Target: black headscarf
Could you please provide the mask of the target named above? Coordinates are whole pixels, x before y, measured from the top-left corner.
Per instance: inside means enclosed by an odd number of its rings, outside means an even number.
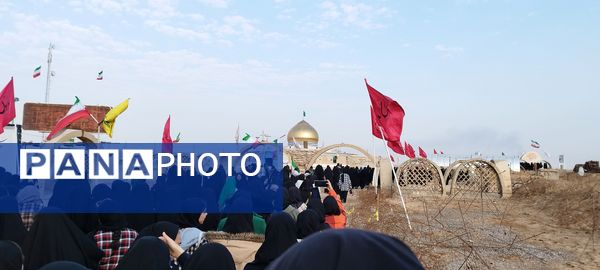
[[[58,208],[70,214],[66,215],[85,233],[93,232],[98,226],[98,216],[90,213],[96,207],[92,201],[90,185],[87,181],[56,181],[54,187],[52,195],[48,203],[48,207]]]
[[[241,213],[239,214],[228,214],[227,219],[223,227],[222,231],[229,233],[235,233],[254,232],[253,219],[253,215],[251,211],[252,207],[252,201],[248,193],[239,193],[238,191],[234,197],[232,205],[230,207],[230,211]]]
[[[202,199],[198,198],[185,199],[183,207],[184,213],[179,213],[176,219],[178,225],[182,228],[196,228],[200,229],[201,225],[199,222],[199,218],[202,212],[206,211],[206,203]],[[197,209],[204,209],[200,211],[191,211]]]
[[[307,204],[307,209],[311,209],[315,211],[319,216],[321,224],[325,222],[325,209],[323,204],[320,199],[316,198],[310,198]]]
[[[15,242],[9,241],[0,241],[0,269],[7,270],[21,270],[23,265],[23,255],[21,249]]]
[[[105,184],[97,184],[92,190],[91,197],[92,195],[92,202],[97,206],[98,206],[100,202],[110,197],[111,195],[111,189]]]
[[[297,187],[293,186],[288,189],[288,193],[289,199],[291,205],[297,208],[298,207],[303,203],[303,198],[300,191]]]
[[[161,236],[164,231],[171,239],[175,239],[179,232],[179,226],[173,223],[165,221],[160,221],[143,228],[138,234],[138,239],[148,236],[159,237]]]
[[[267,269],[273,270],[320,269],[344,270],[351,269],[358,270],[383,269],[424,269],[414,253],[401,241],[393,237],[378,233],[354,229],[341,229],[339,230],[328,230],[314,235],[305,239],[299,244],[292,247],[278,259],[271,263]],[[317,259],[306,259],[308,258],[319,258]]]
[[[329,165],[325,168],[324,173],[325,180],[326,179],[332,181],[333,179],[333,173],[331,168]]]
[[[98,210],[101,214],[98,214],[100,224],[99,229],[105,231],[113,231],[125,229],[127,225],[126,215],[116,213],[118,206],[116,202],[110,199],[108,199],[100,203]]]
[[[95,242],[85,234],[64,214],[58,213],[59,209],[50,209],[48,208],[41,211],[35,218],[35,220],[25,240],[23,251],[25,255],[25,270],[32,270],[37,269],[50,262],[62,260],[77,262],[89,268],[96,269],[99,261],[103,255],[102,251],[98,249]]]
[[[98,229],[93,235],[94,235],[100,230],[104,232],[112,232],[112,240],[110,248],[115,252],[120,248],[121,235],[121,231],[127,228],[127,222],[125,214],[115,213],[118,209],[117,203],[110,199],[107,199],[101,202],[98,208],[100,214],[98,214],[100,227]]]
[[[168,248],[161,240],[156,237],[150,236],[146,236],[137,240],[120,261],[115,270],[164,270],[169,269],[169,264],[170,260]]]
[[[153,195],[149,188],[148,184],[143,180],[136,180],[132,182],[131,198],[137,198],[134,200],[130,200],[129,205],[132,209],[131,214],[127,214],[127,220],[130,228],[134,229],[138,231],[156,222],[156,214],[152,213],[141,213],[143,209],[147,208],[146,202],[153,201],[152,197]]]
[[[201,270],[208,269],[231,270],[235,270],[235,263],[231,254],[226,247],[221,244],[217,243],[209,243],[202,246],[194,252],[192,256],[189,258],[184,267],[183,270]]]
[[[222,231],[229,233],[237,233],[254,232],[253,220],[253,216],[250,212],[249,214],[228,214],[227,219],[222,229]]]
[[[289,194],[289,192],[288,188],[283,188],[283,208],[281,209],[286,209],[288,206],[293,204],[293,203]]]
[[[290,215],[284,212],[280,212],[272,215],[267,225],[265,236],[265,240],[255,255],[255,260],[244,269],[263,269],[270,263],[277,258],[293,245],[297,243],[296,232],[296,227],[294,221]]]
[[[324,170],[322,166],[321,165],[317,165],[315,169],[314,174],[316,178],[316,180],[324,180],[325,178]]]
[[[322,227],[319,214],[314,210],[310,209],[306,209],[306,210],[302,212],[298,215],[296,224],[297,230],[297,239],[303,239],[316,232],[321,231]]]
[[[325,210],[325,214],[326,216],[333,215],[340,215],[341,213],[341,211],[337,202],[333,196],[332,198],[331,194],[324,199],[323,204]]]
[[[215,193],[212,189],[206,188],[200,191],[200,198],[202,198],[206,204],[208,214],[204,221],[204,223],[200,225],[199,229],[203,231],[216,231],[218,227],[218,224],[221,219],[221,214],[217,213],[218,209],[217,199]]]
[[[0,198],[0,205],[3,205],[3,208],[11,209],[13,211],[10,213],[4,213],[0,214],[0,240],[7,240],[12,241],[16,243],[20,246],[22,246],[27,233],[27,231],[22,221],[18,208],[16,199],[13,197],[5,196]]]
[[[67,261],[58,261],[47,264],[38,270],[89,270],[89,269],[79,264],[73,262]]]

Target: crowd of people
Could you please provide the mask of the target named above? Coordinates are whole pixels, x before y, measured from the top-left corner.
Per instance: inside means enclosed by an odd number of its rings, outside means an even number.
[[[161,184],[168,185],[169,179],[159,179],[152,189],[145,181],[136,180],[131,183],[117,180],[109,184],[98,184],[93,189],[83,181],[81,186],[66,190],[57,183],[52,194],[67,194],[68,200],[54,196],[45,204],[35,182],[22,182],[15,176],[0,170],[0,203],[15,211],[0,213],[0,270],[15,270],[91,269],[110,270],[225,269],[247,270],[264,269],[422,269],[420,262],[408,247],[395,238],[381,234],[347,228],[347,213],[343,204],[353,189],[366,187],[371,181],[373,168],[352,168],[339,165],[324,168],[319,165],[303,173],[285,166],[282,171],[283,181],[281,186],[283,197],[281,211],[270,213],[254,213],[252,205],[263,201],[244,187],[250,184],[240,177],[234,177],[217,186],[203,187],[201,198],[187,198],[184,205],[194,205],[193,210],[180,213],[160,213],[160,199],[164,190],[154,187]],[[134,195],[145,194],[157,198],[156,213],[120,213],[120,205],[136,203],[129,200]],[[97,210],[85,212],[61,211],[75,204],[84,204]],[[209,209],[230,209],[237,211],[213,211]],[[267,190],[269,180],[261,180]]]

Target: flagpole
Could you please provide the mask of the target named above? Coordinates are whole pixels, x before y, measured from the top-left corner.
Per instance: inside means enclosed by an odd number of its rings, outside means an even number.
[[[388,155],[388,159],[392,168],[392,172],[394,176],[396,185],[400,196],[406,219],[410,230],[412,230],[412,228],[410,220],[407,211],[404,199],[399,185],[399,181],[395,169],[394,171],[394,166],[391,160],[391,156],[389,151],[383,130],[380,125],[379,127],[382,138],[382,144],[383,142],[385,148]]]
[[[372,138],[372,151],[373,149],[372,155],[374,163],[374,169],[376,169],[377,165],[376,167],[375,154],[375,150],[374,135]],[[374,182],[375,189],[375,193],[378,194],[378,190],[377,192],[378,187],[378,183],[377,178]],[[374,173],[375,175],[375,170]]]
[[[48,65],[47,74],[46,86],[45,97],[45,103],[48,103],[49,101],[51,73],[52,54],[52,50],[54,47],[55,46],[51,43],[50,43],[48,51],[48,56],[47,61]]]
[[[90,113],[91,118],[97,123],[97,139],[99,143],[100,141],[100,135],[99,137],[100,129],[100,122],[93,116],[94,115]]]

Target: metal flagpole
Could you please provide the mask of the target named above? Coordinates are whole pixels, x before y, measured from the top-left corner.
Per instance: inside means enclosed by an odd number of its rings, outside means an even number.
[[[376,172],[375,171],[377,169],[377,165],[375,159],[376,158],[375,153],[375,149],[374,136],[372,136],[372,156],[374,163],[374,174],[373,172],[372,182]],[[377,188],[378,190],[378,178],[374,180],[375,191],[376,195],[378,193]]]
[[[381,126],[378,126],[380,130],[382,137],[382,144],[383,142],[385,148],[388,155],[388,159],[392,168],[393,176],[394,174],[395,181],[399,194],[401,198],[402,205],[404,210],[408,225],[410,230],[412,230],[412,228],[410,220],[407,211],[404,199],[399,185],[399,181],[391,159],[391,157],[384,134],[383,130],[382,130]]]
[[[46,86],[45,99],[45,103],[47,103],[49,102],[49,98],[50,84],[52,73],[51,69],[52,57],[52,50],[54,49],[54,45],[51,43],[50,43],[48,51],[48,57],[47,61],[48,65],[47,74]]]
[[[100,143],[100,122],[93,116],[94,115],[90,113],[91,118],[97,123],[97,138]]]

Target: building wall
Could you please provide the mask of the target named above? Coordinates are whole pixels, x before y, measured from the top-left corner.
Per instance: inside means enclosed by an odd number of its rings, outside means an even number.
[[[58,121],[67,113],[71,106],[72,105],[60,104],[28,103],[25,103],[24,105],[23,122],[22,120],[24,130],[30,130],[48,132],[52,130]],[[98,132],[97,124],[92,118],[85,118],[77,121],[69,126],[70,129],[83,130],[89,132]],[[86,108],[99,122],[103,119],[105,115],[111,108],[107,106],[86,106]],[[99,130],[103,133],[103,128]]]

